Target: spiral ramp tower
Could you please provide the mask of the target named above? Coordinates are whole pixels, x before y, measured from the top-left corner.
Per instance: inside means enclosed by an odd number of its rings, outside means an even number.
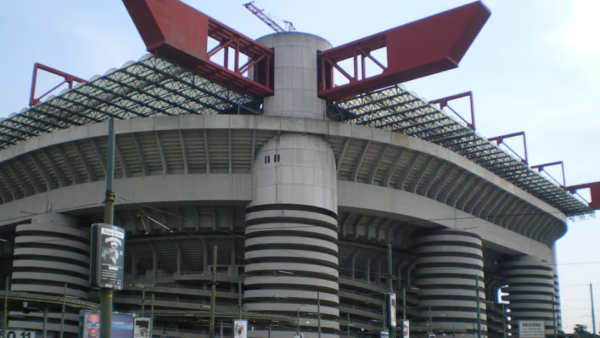
[[[557,274],[552,268],[554,244],[566,231],[566,218],[590,214],[591,209],[440,109],[397,83],[455,67],[461,56],[443,40],[426,46],[451,48],[451,55],[424,58],[414,41],[429,41],[403,26],[334,48],[319,36],[289,32],[266,36],[254,41],[176,0],[124,0],[141,33],[147,22],[170,25],[161,41],[148,41],[155,35],[141,34],[151,53],[91,79],[0,122],[0,207],[1,261],[11,279],[11,291],[61,296],[66,283],[68,297],[97,302],[96,292],[88,287],[89,224],[102,221],[107,146],[106,119],[115,117],[116,143],[115,185],[118,197],[114,223],[126,229],[126,288],[115,294],[115,309],[122,312],[155,311],[154,336],[206,338],[213,276],[216,280],[216,328],[221,336],[232,334],[232,318],[248,318],[250,338],[289,338],[298,330],[307,338],[317,338],[319,318],[323,337],[377,336],[385,324],[384,298],[387,288],[387,244],[392,244],[393,289],[398,296],[398,319],[407,314],[413,338],[423,338],[429,333],[469,338],[476,333],[478,309],[483,337],[501,338],[506,327],[497,288],[508,284],[508,304],[513,322],[520,319],[544,319],[548,336],[554,314],[559,312]],[[247,65],[216,66],[194,50],[182,52],[177,42],[197,38],[198,31],[219,39],[220,48],[241,48],[253,60]],[[11,306],[9,326],[43,333],[42,313]],[[403,57],[391,58],[378,76],[358,77],[374,49],[386,45],[390,53],[401,51]],[[445,13],[474,18],[469,27],[481,27],[490,13],[478,2]],[[346,85],[335,86],[333,75],[339,61],[355,60],[355,77]],[[68,307],[66,338],[77,336],[75,309]],[[58,335],[56,310],[46,314],[46,332]],[[449,32],[457,25],[439,24],[435,16],[424,20]],[[190,33],[176,24],[189,19],[199,28]],[[457,34],[457,42],[472,41],[476,32],[466,37]],[[170,3],[159,11],[146,10],[159,3]],[[396,62],[417,62],[402,68]],[[240,68],[248,70],[249,77],[240,76]],[[160,12],[161,18],[142,17]]]

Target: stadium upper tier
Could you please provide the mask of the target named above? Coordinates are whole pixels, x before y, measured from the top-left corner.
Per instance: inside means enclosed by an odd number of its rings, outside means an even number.
[[[236,93],[221,85],[195,74],[190,70],[147,53],[138,62],[127,62],[119,69],[111,69],[102,76],[94,76],[88,82],[79,84],[72,89],[63,91],[57,96],[51,96],[42,102],[17,114],[12,114],[0,122],[0,149],[16,146],[21,142],[53,131],[105,121],[110,118],[121,119],[156,116],[227,114],[261,114],[261,102],[249,96]],[[448,149],[477,164],[559,210],[569,217],[591,215],[592,211],[588,206],[494,144],[399,85],[361,95],[346,101],[330,104],[327,113],[330,119],[392,131],[420,138]],[[11,182],[0,176],[3,185],[9,190]]]

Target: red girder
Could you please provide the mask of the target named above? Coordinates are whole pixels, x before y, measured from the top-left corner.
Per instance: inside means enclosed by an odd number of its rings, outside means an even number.
[[[69,89],[73,88],[73,83],[76,82],[83,83],[88,81],[80,78],[66,73],[50,67],[37,63],[35,63],[33,71],[32,82],[30,96],[30,106],[33,106],[38,103],[41,99],[49,94],[58,88],[67,82]],[[65,79],[60,83],[45,93],[40,96],[36,98],[35,95],[35,91],[37,83],[37,74],[39,69],[43,70],[50,73],[57,75]]]
[[[521,159],[521,163],[528,164],[528,156],[526,140],[526,136],[524,131],[520,132],[514,133],[488,138],[488,141],[492,142],[496,141],[497,145],[504,143],[506,147],[507,147],[514,153],[518,156],[518,154],[504,142],[504,139],[508,138],[512,138],[522,136],[523,142],[524,154],[524,158]]]
[[[191,69],[208,78],[225,85],[233,90],[259,98],[274,95],[271,87],[270,78],[273,56],[272,50],[217,21],[178,0],[123,0],[123,1],[149,52],[155,53],[171,61]],[[224,49],[224,67],[210,60],[217,51],[209,55],[208,48],[208,37],[215,39],[221,44],[216,48]],[[228,53],[230,47],[235,51],[235,64],[233,70],[228,69]],[[248,71],[250,67],[255,67],[257,81],[244,77],[244,73]],[[240,53],[245,54],[251,60],[245,65],[240,65]]]
[[[563,161],[556,161],[558,162],[554,162],[542,164],[531,166],[531,169],[536,169],[540,172],[544,171],[544,168],[552,166],[559,166],[561,167],[562,177],[563,183],[561,187],[565,189],[566,183],[564,165]],[[555,180],[553,177],[552,178]]]
[[[480,1],[472,3],[367,37],[332,49],[318,53],[321,68],[319,90],[319,96],[330,101],[341,101],[357,95],[400,83],[445,71],[456,67],[489,17],[491,13]],[[354,57],[354,77],[344,73],[350,83],[336,87],[333,82],[333,68],[336,68],[335,63]],[[383,69],[383,74],[365,78],[364,73],[364,58],[370,58]],[[370,52],[387,46],[387,68],[371,57]],[[362,78],[357,73],[359,55],[363,64]]]
[[[564,189],[574,194],[577,190],[589,188],[590,190],[590,195],[591,199],[589,203],[589,207],[594,210],[600,210],[600,182],[592,182],[594,183],[589,183],[571,186]]]
[[[457,116],[466,123],[468,128],[472,130],[476,130],[475,123],[475,119],[473,99],[473,95],[471,91],[462,93],[451,96],[429,101],[429,103],[434,105],[439,104],[441,109],[448,107]],[[450,107],[447,102],[465,97],[469,97],[470,103],[470,110],[471,122],[466,120],[451,107]]]

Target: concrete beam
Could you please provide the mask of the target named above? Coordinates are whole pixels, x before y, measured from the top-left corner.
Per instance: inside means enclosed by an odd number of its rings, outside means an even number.
[[[11,164],[10,162],[6,162],[5,165],[6,169],[11,173],[16,180],[17,184],[24,193],[24,196],[28,196],[36,194],[35,193],[26,183],[23,179],[23,178],[14,168]]]
[[[37,158],[35,154],[37,153],[31,153],[27,156],[33,163],[38,171],[41,175],[44,180],[45,184],[47,188],[46,190],[56,189],[57,187],[56,183],[55,182]]]
[[[53,158],[49,155],[46,149],[41,149],[40,152],[45,158],[48,163],[49,163],[50,167],[58,179],[59,183],[59,187],[64,187],[68,186],[68,182],[66,178],[62,172],[58,167],[56,163]]]
[[[182,156],[184,168],[184,174],[188,174],[189,172],[189,168],[186,148],[185,141],[182,130],[178,130],[178,134],[180,142],[181,152],[182,150]]]
[[[143,152],[141,145],[135,133],[130,134],[132,135],[133,140],[140,163],[142,170],[142,175],[144,176],[148,176],[149,174],[146,161]]]
[[[383,180],[382,185],[382,186],[387,187],[389,187],[389,184],[392,177],[405,151],[405,148],[400,148],[396,157],[390,167],[389,167],[387,172]]]
[[[452,192],[458,183],[459,182],[466,176],[468,176],[467,172],[463,171],[457,179],[456,179],[447,186],[445,191],[437,200],[443,203],[446,204],[449,196]]]
[[[118,139],[115,139],[115,145],[116,155],[121,167],[123,175],[123,178],[127,178],[131,176],[130,171],[125,159],[118,141]]]
[[[474,215],[474,211],[475,211],[477,206],[481,206],[485,204],[489,199],[491,195],[493,192],[493,185],[488,184],[485,188],[478,193],[479,198],[478,199],[474,199],[471,203],[467,204],[467,205],[464,211]]]
[[[93,149],[94,149],[95,153],[101,164],[103,171],[105,174],[106,176],[106,155],[108,154],[102,154],[102,153],[98,145],[94,139],[89,139],[89,143],[91,144]]]
[[[162,141],[158,132],[154,132],[155,137],[158,151],[160,156],[162,168],[163,175],[168,175],[169,172],[167,160],[165,155],[164,150],[162,143]]]
[[[343,144],[341,153],[340,154],[337,160],[336,167],[336,173],[340,174],[339,173],[340,169],[343,163],[344,158],[348,148],[351,138],[346,138]]]
[[[407,179],[411,173],[416,163],[421,155],[421,153],[416,153],[413,157],[411,161],[409,163],[407,167],[401,175],[397,181],[395,185],[395,188],[400,190],[404,190],[404,186]]]
[[[455,171],[457,167],[456,166],[452,166],[444,175],[438,182],[435,186],[426,196],[430,198],[436,200],[438,199],[438,194],[441,189],[446,181],[448,180],[451,174]]]
[[[55,146],[58,150],[70,174],[74,185],[79,184],[81,183],[81,179],[78,173],[75,169],[72,162],[64,150],[60,145]]]
[[[39,182],[29,167],[23,160],[19,158],[20,159],[15,159],[15,162],[20,166],[27,176],[29,180],[32,184],[36,193],[40,193],[45,191],[45,190]]]
[[[483,182],[482,180],[470,187],[467,191],[463,198],[460,197],[463,196],[463,193],[476,178],[472,175],[469,179],[465,180],[453,195],[447,204],[457,208],[457,209],[464,210],[464,206],[470,199],[475,192]]]
[[[359,158],[357,162],[354,167],[351,178],[350,179],[355,182],[356,182],[359,171],[365,156],[371,143],[371,141],[367,141]]]
[[[422,186],[418,193],[421,195],[426,196],[428,195],[428,192],[432,185],[435,180],[446,165],[446,162],[441,162],[437,169],[434,172]]]
[[[432,163],[433,163],[434,157],[429,157],[426,161],[417,175],[411,184],[408,189],[409,192],[416,193],[416,190],[421,180],[429,168]]]
[[[204,148],[206,163],[206,173],[209,174],[210,174],[210,160],[209,147],[207,133],[206,129],[203,130],[204,144]]]
[[[390,144],[388,144],[384,146],[382,152],[381,150],[377,158],[370,171],[366,181],[369,184],[373,184],[375,176],[383,159],[385,156],[386,151],[390,148]]]
[[[89,163],[87,159],[81,150],[78,144],[74,142],[72,144],[85,170],[88,177],[88,182],[92,182],[97,180],[95,173]]]

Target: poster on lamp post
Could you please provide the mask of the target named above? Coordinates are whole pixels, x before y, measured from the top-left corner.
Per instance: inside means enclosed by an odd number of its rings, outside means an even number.
[[[403,320],[402,323],[402,332],[403,338],[409,338],[410,334],[410,327],[409,320]]]
[[[93,224],[91,230],[91,255],[90,284],[96,288],[105,288],[118,290],[122,290],[124,277],[125,230],[117,226],[106,224]]]
[[[247,320],[238,319],[234,319],[234,338],[247,338]]]

